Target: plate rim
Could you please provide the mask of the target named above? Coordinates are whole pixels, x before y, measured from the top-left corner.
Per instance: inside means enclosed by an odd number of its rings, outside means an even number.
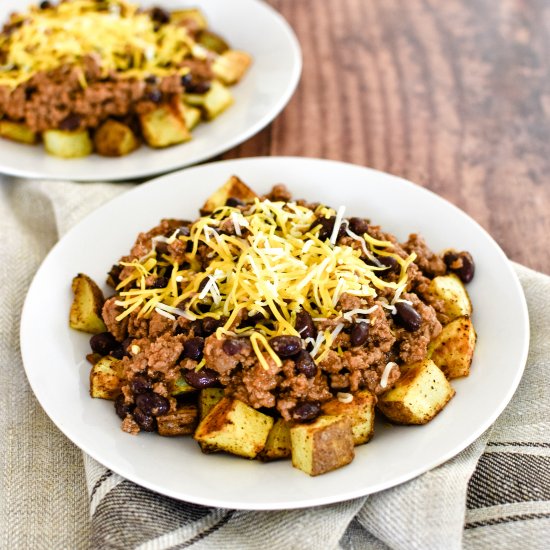
[[[455,457],[470,445],[491,426],[509,404],[518,387],[524,372],[528,355],[530,339],[530,325],[527,304],[524,292],[518,277],[505,253],[489,233],[473,218],[445,198],[430,190],[402,177],[357,164],[334,160],[310,157],[284,156],[263,156],[223,160],[197,166],[191,166],[152,179],[105,202],[104,205],[123,200],[127,193],[138,192],[146,186],[162,184],[162,180],[177,177],[185,172],[207,170],[214,165],[274,162],[306,162],[337,165],[358,168],[368,173],[376,173],[380,177],[398,180],[402,184],[428,194],[445,203],[462,216],[474,223],[477,227],[491,242],[503,260],[520,299],[522,323],[525,334],[520,354],[521,360],[514,377],[505,394],[500,400],[499,406],[465,438],[460,443],[443,455],[396,478],[373,485],[367,490],[361,488],[333,496],[304,498],[299,501],[280,501],[275,504],[220,500],[214,497],[193,495],[192,499],[166,487],[159,488],[155,483],[151,483],[127,472],[121,473],[117,465],[111,460],[99,459],[96,449],[75,443],[62,426],[53,420],[49,412],[49,405],[45,408],[42,397],[36,391],[28,371],[25,357],[29,354],[23,331],[29,316],[29,296],[48,258],[62,243],[64,237],[68,235],[87,219],[93,217],[103,206],[94,210],[77,222],[49,251],[36,272],[28,289],[22,310],[20,325],[20,345],[25,373],[35,396],[48,416],[60,431],[81,450],[101,464],[124,478],[152,491],[178,500],[192,502],[200,505],[247,510],[271,510],[298,509],[340,502],[376,493],[389,488],[396,487],[425,473]]]
[[[281,95],[268,112],[261,118],[249,127],[246,131],[210,150],[198,155],[191,160],[166,168],[146,169],[118,175],[90,178],[80,174],[72,174],[71,177],[63,176],[63,179],[85,183],[90,182],[130,182],[134,180],[147,180],[158,177],[205,162],[234,148],[258,134],[278,117],[291,100],[301,79],[303,67],[303,54],[299,41],[293,28],[283,15],[268,3],[261,0],[241,0],[256,5],[270,13],[271,17],[279,24],[281,29],[286,36],[293,55],[293,66],[285,92]],[[53,173],[45,173],[28,168],[7,167],[3,165],[0,158],[0,176],[34,179],[41,179],[51,181],[60,180],[59,176]],[[177,144],[173,147],[181,146],[186,144]],[[74,159],[65,159],[69,163]],[[23,148],[26,144],[18,144]],[[135,164],[139,166],[139,159]]]

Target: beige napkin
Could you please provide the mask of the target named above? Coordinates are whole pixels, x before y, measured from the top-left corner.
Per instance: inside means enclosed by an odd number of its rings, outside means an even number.
[[[515,264],[528,300],[532,328],[531,347],[526,372],[516,395],[491,430],[451,461],[395,489],[344,503],[298,511],[248,512],[208,508],[161,497],[114,474],[80,452],[51,423],[34,398],[23,373],[19,347],[20,312],[27,289],[39,264],[56,240],[87,213],[132,186],[120,184],[82,184],[29,181],[0,177],[0,202],[2,306],[0,324],[0,548],[113,548],[274,549],[398,549],[519,548],[547,548],[550,528],[550,278]]]

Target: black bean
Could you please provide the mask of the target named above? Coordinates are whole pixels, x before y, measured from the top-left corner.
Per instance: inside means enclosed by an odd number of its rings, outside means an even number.
[[[39,6],[41,10],[42,9],[43,10],[52,8],[52,6],[51,2],[47,1],[42,1]]]
[[[59,129],[69,131],[73,131],[79,128],[81,123],[81,117],[76,114],[70,114],[61,121],[58,126]]]
[[[308,402],[298,403],[295,408],[292,415],[293,420],[301,422],[311,421],[318,417],[321,412],[321,408],[318,403]]]
[[[368,232],[369,226],[368,220],[361,218],[355,217],[349,218],[349,226],[351,231],[359,236],[363,236],[363,234]]]
[[[108,273],[108,282],[111,286],[116,287],[120,282],[120,273],[122,272],[122,268],[119,264],[114,264],[111,269]]]
[[[161,24],[165,24],[169,22],[170,18],[170,14],[166,11],[163,9],[159,7],[153,7],[150,13],[150,18],[154,21]]]
[[[131,413],[133,407],[125,402],[124,394],[120,394],[115,401],[115,412],[121,419],[125,419],[127,415]]]
[[[233,197],[229,197],[226,201],[226,206],[234,207],[241,206],[245,205],[245,203],[241,200],[237,198]]]
[[[475,272],[475,264],[472,255],[466,251],[460,252],[447,252],[444,256],[444,260],[449,270],[457,275],[463,283],[468,283],[473,279]]]
[[[422,317],[414,308],[414,307],[405,302],[399,302],[395,304],[396,312],[395,318],[396,322],[409,332],[415,332],[421,327],[422,321]]]
[[[209,81],[203,80],[192,79],[190,83],[186,86],[185,91],[188,93],[201,95],[207,93],[210,89],[211,85]]]
[[[133,412],[133,416],[135,421],[142,430],[148,432],[154,432],[156,429],[156,422],[155,418],[151,415],[146,413],[139,408],[135,408]]]
[[[188,358],[199,362],[202,357],[204,346],[204,338],[196,336],[198,337],[192,337],[185,341],[184,345],[183,354],[182,354],[184,358]]]
[[[90,339],[90,346],[93,352],[99,354],[103,356],[108,355],[112,351],[119,346],[118,342],[110,332],[105,332],[93,335]]]
[[[149,288],[158,289],[166,288],[167,287],[169,282],[169,278],[164,276],[160,276],[162,277],[157,277],[149,287]]]
[[[135,399],[136,406],[146,414],[154,416],[162,415],[167,413],[170,407],[168,399],[158,394],[151,392],[138,395]]]
[[[359,322],[354,324],[350,334],[350,342],[352,346],[361,346],[367,341],[369,332],[369,324],[365,322]]]
[[[380,263],[384,266],[388,268],[382,273],[395,273],[400,270],[400,266],[397,260],[390,256],[378,256],[377,258]]]
[[[116,358],[117,359],[121,359],[126,356],[129,356],[128,349],[128,348],[133,340],[132,338],[126,338],[125,340],[110,352],[110,355]]]
[[[308,378],[312,378],[316,375],[317,371],[317,366],[310,354],[306,350],[302,350],[298,355],[295,361],[296,370],[300,373],[305,375],[307,379]]]
[[[157,76],[153,75],[150,75],[145,78],[145,82],[149,84],[156,84],[158,80]]]
[[[198,371],[192,370],[188,370],[184,372],[183,377],[187,383],[195,388],[200,389],[215,386],[218,384],[218,373],[208,368],[204,367]]]
[[[235,355],[239,353],[243,350],[245,344],[243,339],[237,338],[229,338],[223,342],[222,347],[223,351],[228,355],[231,356]]]
[[[317,335],[317,330],[315,326],[312,318],[310,314],[305,310],[301,310],[296,316],[295,329],[299,332],[301,339],[311,338],[315,338]]]
[[[134,395],[138,395],[147,393],[147,392],[151,391],[152,387],[151,383],[149,379],[146,375],[142,374],[136,374],[132,379],[130,383],[130,387]]]
[[[35,86],[29,86],[25,88],[25,98],[26,100],[30,100],[32,97],[37,91],[37,87]]]
[[[191,73],[188,73],[180,77],[182,78],[180,80],[180,81],[183,88],[187,89],[187,85],[188,87],[191,83],[193,78]]]
[[[221,326],[225,323],[226,319],[224,318],[218,320],[211,317],[205,317],[202,321],[202,329],[205,336],[208,336],[212,334]]]
[[[177,230],[176,234],[176,237],[184,236],[186,237],[190,236],[190,227],[188,226],[182,226]]]
[[[157,89],[153,89],[147,94],[147,98],[154,103],[159,103],[162,101],[163,95],[161,91]]]
[[[297,354],[301,349],[301,341],[300,337],[283,335],[274,337],[269,340],[269,344],[278,356],[282,358],[290,357]]]

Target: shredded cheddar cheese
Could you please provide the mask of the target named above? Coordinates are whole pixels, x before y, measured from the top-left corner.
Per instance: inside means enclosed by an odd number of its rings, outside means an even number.
[[[184,26],[169,22],[158,26],[148,14],[139,10],[138,6],[122,0],[107,0],[103,2],[92,0],[71,0],[46,9],[33,6],[25,13],[13,15],[8,24],[13,27],[10,32],[0,36],[0,49],[3,53],[4,61],[0,68],[0,85],[15,87],[30,78],[39,71],[50,71],[66,64],[82,66],[86,57],[90,56],[99,63],[102,76],[106,77],[113,73],[122,78],[142,78],[150,75],[163,76],[188,73],[188,69],[179,65],[185,56],[202,54]],[[81,70],[80,83],[84,89],[87,85],[84,73]]]
[[[314,211],[296,204],[257,199],[243,210],[227,206],[220,207],[210,215],[201,217],[191,226],[189,236],[178,236],[188,249],[183,264],[172,263],[171,258],[154,252],[139,260],[120,263],[133,268],[131,274],[119,284],[119,304],[123,309],[118,321],[137,310],[140,316],[149,316],[154,310],[166,316],[182,315],[189,319],[213,318],[224,319],[224,324],[215,332],[218,338],[225,334],[249,336],[254,351],[263,367],[268,369],[267,356],[280,366],[281,360],[269,345],[268,338],[281,335],[300,335],[294,327],[297,313],[304,309],[315,319],[339,319],[334,329],[319,332],[311,353],[319,361],[324,358],[344,326],[344,321],[351,322],[353,315],[370,315],[378,306],[341,313],[338,304],[343,293],[365,298],[377,296],[377,290],[391,288],[396,301],[407,286],[407,268],[416,257],[414,253],[404,259],[392,251],[393,243],[374,239],[366,234],[361,237],[370,254],[393,256],[401,268],[397,282],[385,281],[381,276],[386,267],[366,264],[361,258],[363,248],[337,244],[329,239],[321,240],[315,222],[319,216],[335,216],[335,210],[323,207]],[[264,319],[252,327],[237,327],[244,312],[263,315]],[[170,270],[169,282],[164,288],[149,288],[145,282],[161,275]],[[224,232],[222,225],[232,222],[235,231]],[[335,225],[342,223],[343,208],[336,220]]]

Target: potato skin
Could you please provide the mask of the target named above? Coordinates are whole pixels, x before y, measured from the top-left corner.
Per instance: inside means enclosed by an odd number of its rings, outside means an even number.
[[[76,158],[88,156],[93,150],[93,145],[87,130],[68,131],[60,130],[46,130],[42,135],[46,152],[54,156],[64,158]]]
[[[111,157],[118,157],[126,155],[138,148],[140,144],[138,139],[130,127],[118,121],[111,119],[107,119],[96,131],[94,137],[94,144],[96,152],[100,155]]]
[[[231,176],[224,185],[219,188],[212,194],[208,198],[200,210],[202,216],[203,215],[213,212],[217,207],[224,206],[228,198],[234,198],[244,201],[242,202],[252,201],[258,195],[236,176]]]
[[[141,114],[139,118],[144,139],[148,145],[154,148],[163,148],[190,140],[191,134],[186,124],[185,117],[179,99],[159,106],[151,112]]]
[[[108,331],[102,319],[101,314],[105,300],[102,291],[98,286],[91,278],[84,274],[80,273],[72,280],[72,288],[74,296],[69,315],[69,323],[71,328],[92,334],[96,334]]]
[[[0,137],[1,137],[20,143],[31,144],[36,144],[38,141],[38,134],[29,128],[24,124],[7,120],[0,120]]]
[[[120,361],[111,356],[107,356],[102,358],[92,366],[90,373],[90,394],[92,398],[99,398],[109,400],[114,400],[120,393],[122,384],[122,380],[120,368]]]

